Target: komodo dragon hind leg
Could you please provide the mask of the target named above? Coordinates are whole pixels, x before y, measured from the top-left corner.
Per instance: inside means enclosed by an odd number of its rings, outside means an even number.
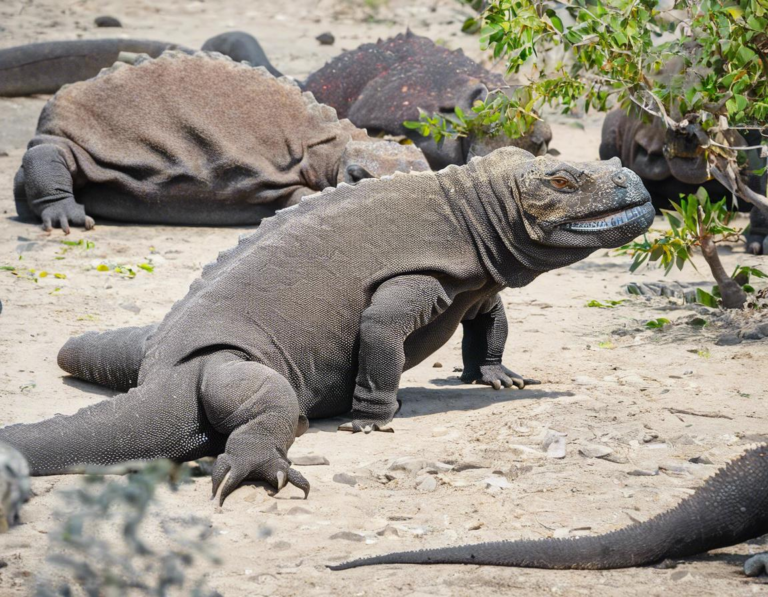
[[[146,341],[157,325],[122,328],[101,333],[91,332],[69,339],[59,351],[57,359],[59,365],[63,370],[80,379],[116,390],[124,392],[137,385],[140,366],[144,356]]]
[[[308,428],[307,418],[301,415],[296,395],[288,381],[277,372],[261,364],[245,360],[238,353],[221,351],[206,357],[201,376],[200,395],[209,423],[220,433],[228,435],[225,452],[218,456],[212,475],[214,497],[221,486],[220,505],[243,481],[264,481],[280,491],[288,482],[303,490],[306,498],[310,488],[308,481],[298,472],[291,468],[287,453],[295,438]]]

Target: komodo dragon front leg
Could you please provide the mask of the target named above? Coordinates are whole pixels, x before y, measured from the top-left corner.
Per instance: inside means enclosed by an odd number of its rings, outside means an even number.
[[[71,226],[80,226],[90,230],[94,225],[94,220],[85,214],[84,206],[76,202],[73,190],[73,181],[77,168],[73,158],[68,160],[64,149],[53,144],[42,144],[29,149],[23,157],[22,165],[24,182],[23,188],[29,208],[42,220],[44,230],[49,231],[55,226],[61,228],[65,234],[69,234]]]
[[[470,313],[462,322],[463,327],[462,354],[464,368],[461,377],[462,382],[489,385],[496,389],[516,387],[522,389],[527,385],[541,383],[537,380],[526,379],[502,365],[502,357],[508,333],[508,327],[503,302],[498,293],[479,306],[476,314]]]
[[[381,431],[393,418],[399,408],[397,392],[406,361],[404,342],[413,331],[424,326],[450,306],[451,299],[443,286],[436,278],[426,275],[407,275],[390,279],[379,286],[362,315],[360,327],[360,341],[358,371],[353,399],[352,422],[341,425],[340,430],[356,432]]]
[[[200,398],[209,423],[220,433],[228,437],[225,452],[218,456],[212,474],[214,497],[221,486],[220,503],[244,481],[265,481],[280,491],[288,482],[303,490],[306,498],[310,488],[308,481],[298,472],[292,468],[286,454],[296,438],[308,429],[308,419],[300,413],[298,399],[288,380],[265,365],[244,359],[243,355],[226,350],[207,356],[201,371]]]

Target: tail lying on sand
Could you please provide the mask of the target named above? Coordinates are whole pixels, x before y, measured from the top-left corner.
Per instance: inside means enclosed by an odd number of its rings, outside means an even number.
[[[463,564],[509,566],[550,569],[609,569],[646,565],[668,558],[679,558],[737,544],[768,533],[768,445],[762,445],[749,451],[723,468],[692,495],[673,509],[649,520],[617,531],[594,537],[497,542],[381,555],[330,566],[333,571],[378,564]]]
[[[39,423],[13,425],[0,429],[0,440],[16,448],[28,461],[31,475],[40,476],[79,472],[88,467],[99,466],[110,466],[126,462],[165,458],[181,462],[217,454],[223,451],[226,438],[215,432],[206,420],[193,392],[186,387],[175,387],[170,379],[164,382],[154,381],[145,383],[111,400],[106,400],[82,409],[70,416],[59,415]],[[177,393],[176,400],[166,399]],[[189,399],[182,403],[180,396]]]
[[[0,50],[0,96],[11,97],[55,92],[64,85],[88,79],[98,74],[101,69],[112,66],[116,61],[120,52],[145,53],[155,58],[167,49],[190,50],[174,44],[147,40],[113,39],[62,41],[37,43]]]

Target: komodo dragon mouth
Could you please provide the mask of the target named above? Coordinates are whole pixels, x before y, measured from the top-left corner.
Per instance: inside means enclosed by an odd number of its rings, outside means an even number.
[[[637,220],[647,217],[649,210],[653,211],[653,206],[649,200],[640,205],[633,206],[612,211],[595,216],[571,221],[559,225],[558,228],[575,232],[591,232],[616,228]]]

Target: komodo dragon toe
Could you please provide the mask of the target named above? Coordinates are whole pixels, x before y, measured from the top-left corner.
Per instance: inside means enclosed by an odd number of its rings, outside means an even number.
[[[763,553],[752,557],[747,560],[744,565],[744,571],[747,576],[752,577],[758,576],[762,574],[768,574],[768,553]]]
[[[479,366],[477,369],[465,369],[460,378],[462,382],[471,384],[490,385],[496,390],[515,387],[519,389],[523,389],[528,385],[534,385],[542,383],[539,380],[524,378],[518,374],[501,364]]]

